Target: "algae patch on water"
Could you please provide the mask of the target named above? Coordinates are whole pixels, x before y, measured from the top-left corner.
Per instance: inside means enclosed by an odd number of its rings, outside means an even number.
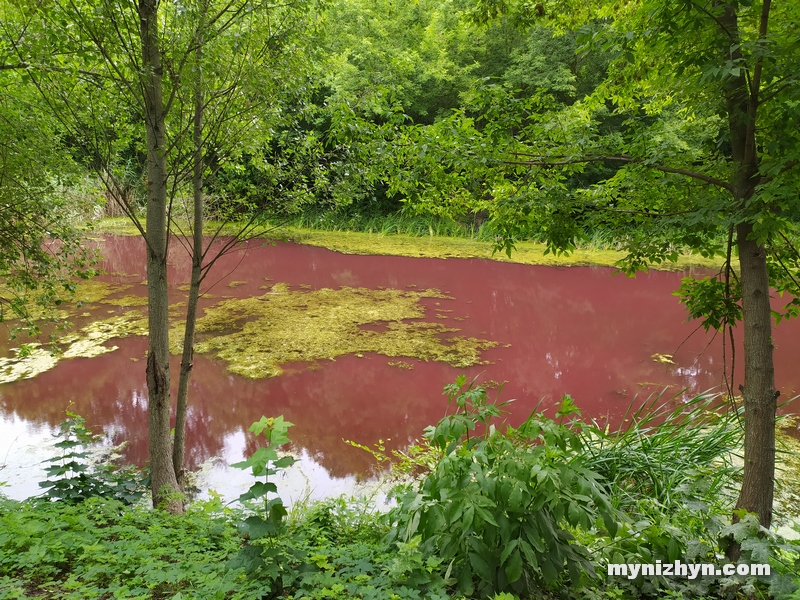
[[[101,303],[121,307],[142,306],[146,306],[148,303],[148,298],[145,296],[139,296],[130,294],[120,297],[121,298],[105,299],[100,301]]]
[[[127,284],[102,282],[98,280],[81,281],[76,287],[72,301],[83,303],[91,303],[104,302],[110,304],[115,302],[107,299],[110,296],[131,289],[133,285]]]
[[[90,323],[75,333],[60,337],[51,348],[42,347],[39,343],[28,344],[21,348],[12,349],[14,356],[0,358],[0,384],[34,377],[53,368],[62,359],[81,358],[91,358],[116,350],[116,346],[104,346],[109,340],[134,335],[147,335],[147,319],[137,311],[130,311],[124,314]]]
[[[31,378],[52,368],[57,364],[58,358],[51,351],[41,347],[39,343],[27,344],[25,352],[20,348],[12,349],[16,356],[10,357],[0,357],[0,383],[8,383],[19,380]]]
[[[408,322],[425,318],[425,306],[420,302],[424,298],[449,298],[435,290],[415,292],[392,289],[375,290],[360,288],[321,289],[315,291],[291,290],[284,284],[275,284],[269,293],[257,297],[225,300],[207,310],[196,326],[200,338],[195,348],[198,353],[213,353],[228,364],[229,371],[251,378],[273,377],[282,374],[281,365],[291,362],[314,362],[351,354],[376,353],[391,357],[403,357],[444,362],[460,368],[483,363],[481,352],[498,344],[492,341],[449,335],[460,331],[440,324],[422,321]]]
[[[323,247],[346,254],[381,255],[433,258],[472,258],[531,265],[552,266],[601,266],[616,267],[619,261],[626,256],[626,252],[610,249],[578,249],[571,253],[557,255],[548,252],[544,244],[526,241],[518,242],[510,257],[504,253],[496,251],[492,243],[468,238],[437,236],[411,236],[400,234],[384,234],[344,231],[311,230],[298,228],[285,228],[285,237],[300,244]],[[650,269],[678,271],[693,267],[716,268],[721,265],[720,259],[709,259],[696,254],[679,255],[677,263],[666,262],[650,265]],[[272,235],[265,232],[265,236]]]
[[[137,311],[129,311],[129,312],[107,319],[94,322],[82,328],[79,333],[59,339],[60,344],[69,344],[68,348],[63,352],[63,358],[73,358],[82,357],[89,358],[101,355],[115,350],[117,346],[107,347],[103,344],[114,338],[122,338],[134,335],[147,335],[147,319]]]

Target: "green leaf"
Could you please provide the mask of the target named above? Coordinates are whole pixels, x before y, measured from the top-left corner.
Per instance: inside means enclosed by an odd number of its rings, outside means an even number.
[[[242,534],[247,535],[252,539],[256,539],[267,535],[271,535],[277,532],[275,525],[271,522],[266,520],[259,516],[254,515],[247,518],[244,522],[240,523],[238,527]]]
[[[244,501],[254,499],[265,496],[269,493],[277,493],[277,488],[275,484],[271,482],[257,482],[250,486],[248,491],[239,496],[239,501]]]
[[[494,575],[487,562],[478,554],[474,552],[469,552],[469,560],[472,567],[480,579],[488,583],[492,582],[494,578]]]
[[[513,583],[520,579],[522,575],[523,565],[522,557],[518,549],[515,549],[510,555],[508,563],[505,568],[505,572],[509,583]]]
[[[605,527],[609,533],[610,537],[615,538],[618,530],[618,525],[617,521],[613,517],[610,512],[601,509],[600,513]]]
[[[251,468],[254,476],[260,476],[265,473],[267,464],[271,461],[278,460],[277,452],[271,448],[261,447],[254,452],[247,460],[229,465],[235,468],[244,469]]]
[[[458,576],[458,589],[467,597],[471,596],[474,590],[474,586],[472,580],[472,571],[468,563],[462,566]]]
[[[544,578],[545,582],[549,585],[555,582],[558,576],[558,571],[550,558],[551,557],[544,557],[543,561],[540,564],[541,571]]]
[[[511,553],[517,546],[519,542],[517,538],[508,543],[501,553],[500,562],[501,565],[505,563],[508,557]]]
[[[295,457],[289,456],[284,456],[274,461],[274,468],[285,468],[293,465],[296,461]]]

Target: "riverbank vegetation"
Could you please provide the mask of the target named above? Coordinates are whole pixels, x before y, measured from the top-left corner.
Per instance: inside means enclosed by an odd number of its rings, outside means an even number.
[[[182,512],[185,430],[200,285],[217,257],[204,234],[235,234],[222,251],[240,239],[285,224],[323,230],[323,234],[287,229],[284,236],[349,252],[373,252],[372,233],[391,238],[392,253],[422,256],[485,256],[497,251],[530,264],[550,264],[550,256],[569,255],[574,264],[616,264],[628,274],[669,263],[716,267],[711,276],[686,280],[680,291],[691,317],[733,339],[731,327],[743,326],[744,469],[736,502],[718,505],[719,493],[702,496],[715,509],[687,509],[692,485],[715,480],[709,475],[676,484],[661,470],[646,477],[655,485],[629,489],[633,475],[617,468],[658,451],[646,443],[630,445],[616,460],[603,453],[613,445],[586,439],[582,428],[534,418],[528,430],[463,437],[463,427],[496,415],[469,390],[460,413],[431,431],[429,442],[441,455],[421,487],[405,491],[389,517],[374,517],[380,539],[354,525],[363,543],[389,562],[371,567],[399,597],[429,597],[454,592],[487,596],[506,589],[524,594],[576,586],[587,596],[661,595],[644,585],[583,581],[608,553],[645,562],[692,556],[774,559],[778,571],[784,557],[767,532],[773,520],[776,402],[771,321],[800,315],[799,203],[800,53],[796,35],[800,4],[751,1],[528,2],[379,0],[292,1],[275,5],[249,0],[34,3],[0,0],[0,314],[28,318],[30,334],[40,333],[27,307],[58,305],[77,291],[73,279],[94,275],[94,256],[81,242],[76,221],[123,214],[147,243],[148,331],[147,377],[152,501],[175,513]],[[233,534],[233,517],[214,505],[175,518],[95,501],[66,510],[61,505],[5,504],[3,514],[20,534],[1,534],[6,582],[21,595],[44,585],[65,594],[91,580],[99,596],[129,593],[104,587],[127,574],[99,565],[109,554],[99,539],[74,538],[73,523],[109,533],[108,543],[129,539],[127,518],[148,531],[176,524],[175,540],[188,537],[205,509],[222,529],[216,550],[225,558],[242,542]],[[262,595],[349,595],[365,567],[356,548],[345,558],[297,531],[316,531],[312,516],[279,530],[271,512],[249,546]],[[193,261],[183,332],[173,333],[166,276],[169,244],[183,244]],[[140,596],[193,596],[180,573],[161,566],[131,585]],[[172,428],[169,353],[183,338],[176,426]],[[669,593],[726,595],[729,582],[712,579],[698,589],[681,584]],[[787,590],[777,577],[768,586],[748,581],[730,594],[767,595]],[[234,571],[205,571],[228,596]],[[48,526],[72,533],[35,540]],[[461,505],[445,492],[454,481],[461,486]],[[771,289],[788,296],[773,312]],[[529,466],[526,482],[512,465]],[[721,514],[734,515],[728,526],[714,520]],[[46,360],[39,345],[26,348]]]
[[[545,243],[529,240],[519,241],[510,256],[497,249],[495,241],[483,233],[472,235],[468,230],[447,226],[438,227],[436,218],[414,218],[409,220],[402,216],[389,216],[386,221],[392,223],[390,231],[368,228],[350,228],[345,225],[308,222],[304,216],[293,220],[274,217],[268,223],[252,228],[251,235],[256,238],[278,241],[289,241],[326,248],[347,254],[398,256],[421,258],[475,258],[544,266],[601,266],[617,268],[626,254],[601,240],[575,249],[568,254],[549,252]],[[722,260],[688,252],[679,256],[675,262],[664,262],[651,266],[655,270],[684,271],[694,269],[720,269]],[[126,235],[139,235],[128,221],[120,218],[105,218],[94,223],[91,230],[97,234]],[[238,226],[234,224],[221,225],[221,233],[235,233]]]
[[[80,448],[89,433],[74,414],[64,428],[64,456],[53,460],[48,497],[20,502],[0,500],[0,579],[5,598],[360,598],[364,599],[503,598],[788,598],[793,592],[794,563],[800,549],[761,528],[751,515],[731,526],[729,516],[741,470],[733,456],[742,443],[736,414],[717,410],[718,396],[702,397],[673,407],[659,399],[629,414],[630,421],[622,430],[609,432],[606,424],[579,421],[580,411],[567,396],[552,419],[536,412],[517,428],[503,425],[503,403],[490,401],[484,389],[461,378],[446,388],[451,413],[426,431],[414,454],[405,454],[399,472],[415,471],[417,480],[396,486],[394,507],[382,514],[366,501],[339,499],[285,508],[276,493],[275,478],[293,459],[280,449],[289,441],[290,422],[263,418],[250,429],[265,440],[259,449],[240,465],[257,476],[239,507],[224,506],[217,497],[191,505],[184,515],[174,515],[137,506],[131,486],[140,485],[134,472],[86,465]],[[742,544],[742,562],[770,563],[770,577],[628,578],[607,576],[607,563],[724,562],[723,549],[732,537]]]

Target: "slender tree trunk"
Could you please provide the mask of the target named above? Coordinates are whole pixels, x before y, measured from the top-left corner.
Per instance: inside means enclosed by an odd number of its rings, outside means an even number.
[[[771,323],[770,292],[765,247],[748,238],[753,226],[748,223],[742,223],[737,226],[738,244],[741,272],[743,325],[744,329],[744,385],[742,389],[744,401],[745,417],[744,477],[736,508],[757,514],[762,525],[767,528],[771,525],[774,488],[775,458],[775,419],[778,393],[775,388]]]
[[[184,482],[185,431],[188,401],[188,389],[193,363],[195,330],[200,286],[202,278],[203,238],[203,123],[204,100],[202,89],[203,84],[201,66],[203,37],[202,33],[203,23],[199,27],[198,42],[196,47],[197,69],[197,78],[194,96],[194,114],[193,133],[194,147],[193,170],[193,234],[192,267],[178,391],[173,452],[173,465],[182,489]]]
[[[171,457],[170,416],[170,394],[168,298],[167,275],[168,232],[166,211],[167,197],[167,175],[165,151],[165,119],[161,84],[162,70],[158,33],[157,0],[140,0],[139,7],[145,113],[147,144],[147,191],[146,224],[148,307],[148,329],[149,339],[147,367],[149,438],[149,450],[152,500],[155,507],[163,503],[170,512],[182,512],[182,501],[172,496],[179,488]]]

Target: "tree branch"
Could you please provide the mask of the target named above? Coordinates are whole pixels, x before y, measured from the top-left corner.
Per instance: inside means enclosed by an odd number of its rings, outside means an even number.
[[[683,175],[725,189],[733,194],[733,186],[729,183],[720,179],[701,173],[687,169],[671,167],[653,163],[645,163],[644,159],[624,154],[620,155],[592,157],[566,158],[562,160],[536,159],[525,161],[502,161],[503,163],[520,165],[549,167],[603,161],[609,161],[622,162],[632,164],[639,164],[662,172]]]

